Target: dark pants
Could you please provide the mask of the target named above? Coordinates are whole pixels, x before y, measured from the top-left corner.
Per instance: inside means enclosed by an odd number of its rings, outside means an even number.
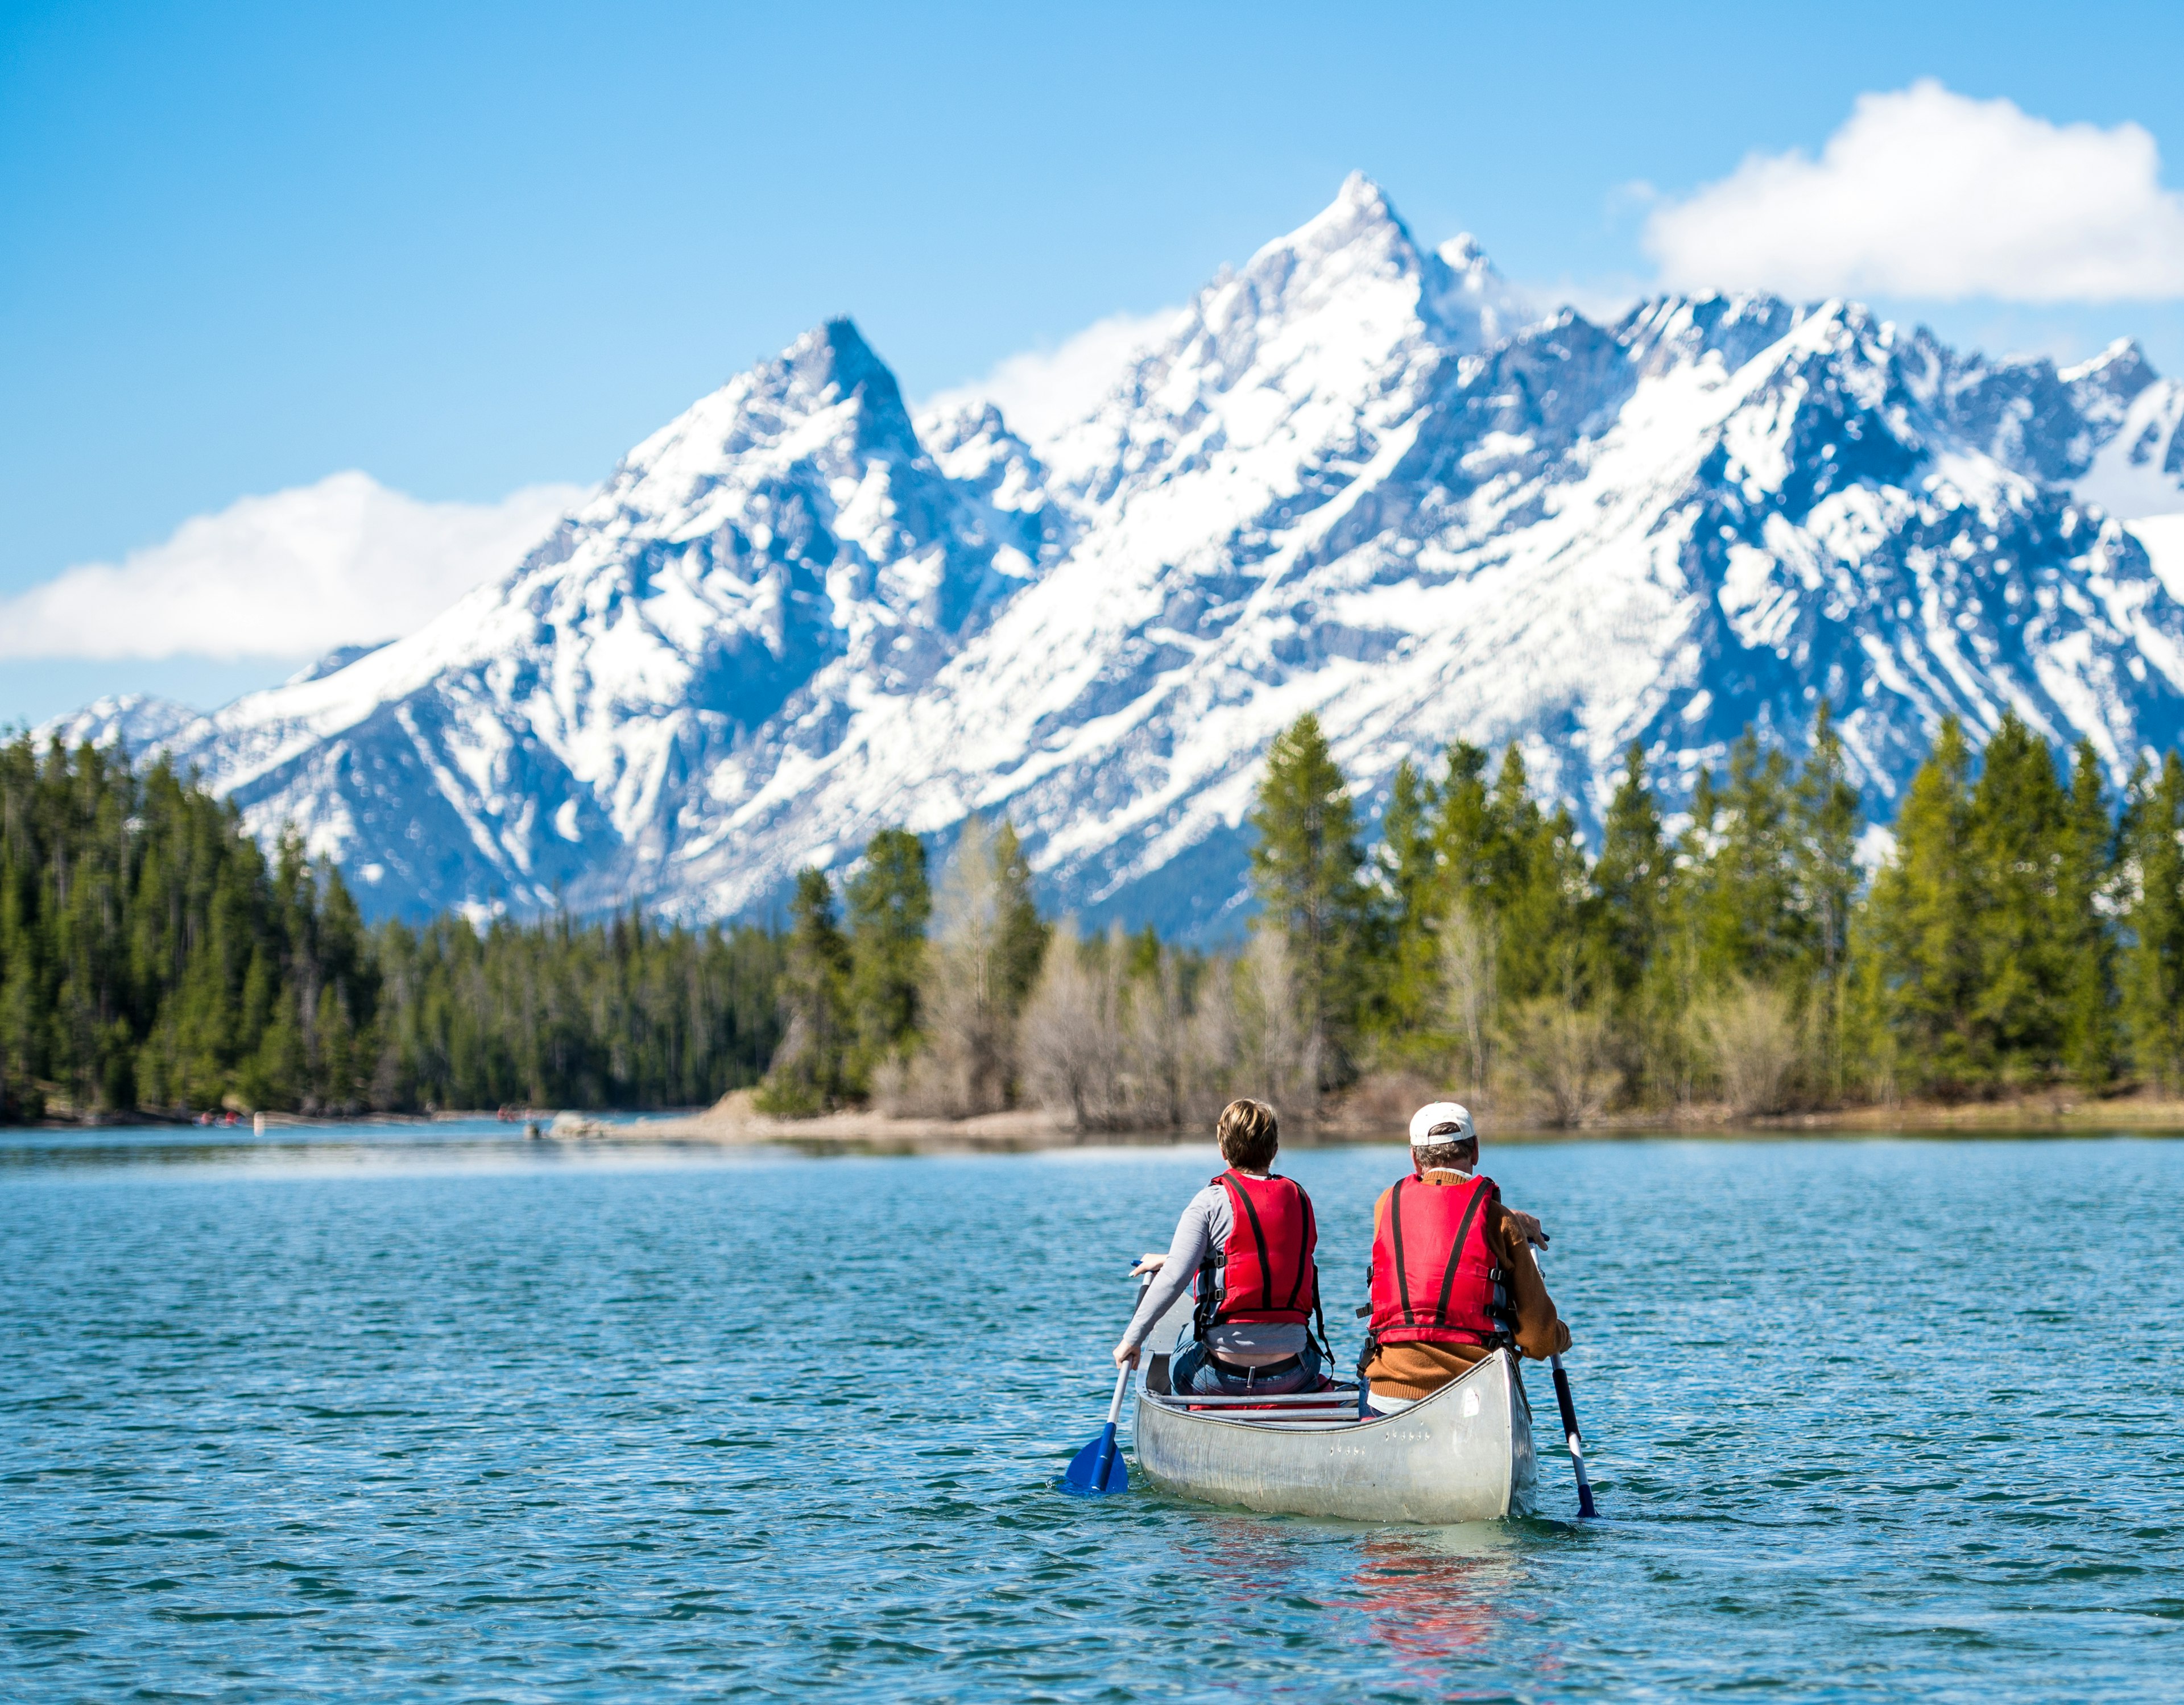
[[[1177,1395],[1240,1396],[1284,1395],[1317,1390],[1322,1379],[1323,1365],[1318,1345],[1308,1341],[1298,1364],[1270,1374],[1253,1370],[1230,1371],[1212,1361],[1202,1344],[1194,1341],[1178,1352],[1171,1361],[1169,1371],[1170,1390]]]

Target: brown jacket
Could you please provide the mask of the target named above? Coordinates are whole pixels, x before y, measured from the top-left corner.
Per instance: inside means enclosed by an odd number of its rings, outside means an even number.
[[[1540,1360],[1568,1349],[1571,1340],[1568,1328],[1559,1318],[1528,1243],[1498,1198],[1490,1203],[1484,1235],[1502,1271],[1515,1314],[1517,1346],[1524,1354]],[[1419,1399],[1429,1395],[1490,1352],[1485,1346],[1410,1342],[1379,1347],[1363,1371],[1375,1393],[1400,1399]],[[1422,1175],[1425,1184],[1444,1186],[1468,1181],[1465,1175],[1436,1170]],[[1373,1212],[1375,1246],[1390,1192],[1383,1191]]]

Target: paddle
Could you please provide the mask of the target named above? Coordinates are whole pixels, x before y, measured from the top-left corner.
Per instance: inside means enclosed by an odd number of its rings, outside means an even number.
[[[1121,1457],[1117,1441],[1117,1426],[1131,1368],[1127,1365],[1120,1367],[1106,1421],[1100,1435],[1077,1453],[1061,1478],[1059,1487],[1067,1493],[1083,1497],[1128,1491],[1129,1484],[1127,1464]],[[1145,1273],[1140,1287],[1151,1282],[1152,1273]]]
[[[1596,1518],[1597,1513],[1582,1455],[1582,1442],[1574,1405],[1569,1381],[1557,1353],[1550,1358],[1560,1414],[1575,1476],[1579,1495],[1580,1518]]]
[[[1580,1519],[1596,1518],[1597,1512],[1583,1458],[1582,1442],[1568,1379],[1558,1354],[1551,1354],[1550,1360],[1559,1411],[1578,1487]],[[1537,1249],[1532,1251],[1535,1265],[1540,1265]]]

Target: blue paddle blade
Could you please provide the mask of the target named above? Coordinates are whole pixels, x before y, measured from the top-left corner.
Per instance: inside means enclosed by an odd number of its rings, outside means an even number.
[[[1061,1489],[1073,1496],[1093,1496],[1128,1491],[1129,1484],[1127,1468],[1115,1439],[1116,1429],[1112,1422],[1103,1429],[1102,1434],[1078,1453],[1061,1479]]]

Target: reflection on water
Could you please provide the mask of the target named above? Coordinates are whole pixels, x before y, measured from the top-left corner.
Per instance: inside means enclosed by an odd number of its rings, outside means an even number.
[[[1078,1502],[1053,1481],[1106,1412],[1129,1256],[1161,1243],[1210,1167],[1203,1150],[828,1162],[624,1141],[536,1143],[491,1123],[311,1132],[16,1133],[0,1139],[1,1699],[376,1702],[390,1699],[848,1698],[946,1702],[1486,1698],[2035,1702],[2174,1697],[2184,1652],[2175,1560],[2183,1545],[2184,1269],[2173,1248],[2184,1148],[2180,1143],[1615,1142],[1491,1154],[1504,1192],[1555,1232],[1554,1288],[1577,1334],[1570,1363],[1606,1521],[1576,1526],[1551,1402],[1540,1405],[1543,1519],[1429,1530],[1241,1515],[1156,1494]],[[1373,1200],[1405,1158],[1396,1147],[1284,1156],[1314,1195],[1337,1359],[1352,1354]],[[2086,1354],[2085,1328],[2114,1317],[2127,1326]]]
[[[710,1144],[644,1139],[643,1120],[621,1120],[616,1134],[606,1136],[526,1136],[522,1125],[482,1118],[459,1121],[274,1125],[259,1133],[248,1123],[203,1128],[186,1124],[50,1128],[0,1128],[0,1170],[39,1173],[83,1170],[179,1170],[188,1173],[255,1171],[270,1176],[315,1171],[408,1173],[434,1168],[554,1167],[583,1163],[637,1166],[720,1163],[738,1153]]]
[[[1377,1535],[1362,1541],[1352,1580],[1368,1624],[1363,1636],[1390,1655],[1411,1681],[1442,1697],[1465,1691],[1468,1673],[1463,1663],[1487,1650],[1501,1613],[1497,1607],[1518,1579],[1511,1529],[1497,1524],[1421,1530],[1416,1533]]]

